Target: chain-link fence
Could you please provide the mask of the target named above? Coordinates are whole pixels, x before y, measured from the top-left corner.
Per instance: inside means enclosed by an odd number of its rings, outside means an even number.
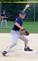
[[[8,18],[7,19],[7,24],[6,28],[3,24],[3,26],[1,26],[1,22],[2,20],[0,18],[0,29],[1,31],[0,32],[4,32],[2,31],[6,32],[4,31],[9,32],[9,30],[11,30],[13,23],[12,25],[13,22],[11,21],[15,21],[16,16],[18,16],[19,11],[24,9],[24,8],[27,3],[0,3],[0,16],[4,9],[5,11],[5,13]],[[30,5],[30,7],[26,10],[27,14],[25,20],[25,21],[29,22],[33,22],[38,21],[38,2],[37,4],[35,3],[29,3]]]
[[[11,20],[15,19],[15,18],[18,14],[19,11],[24,9],[24,8],[26,4],[27,3],[2,3],[2,10],[1,11],[5,10],[6,14],[7,15],[9,20],[11,19]],[[31,19],[33,21],[37,21],[38,19],[38,4],[34,3],[31,3],[30,9],[29,7],[26,11],[27,12],[27,16],[26,19],[30,19],[29,20]]]

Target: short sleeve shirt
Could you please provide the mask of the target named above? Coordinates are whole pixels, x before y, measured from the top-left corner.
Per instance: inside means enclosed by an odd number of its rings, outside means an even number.
[[[23,24],[23,20],[21,18],[17,17],[15,21],[15,23],[18,23],[21,27]],[[20,27],[19,29],[15,24],[12,29],[12,30],[19,31]]]

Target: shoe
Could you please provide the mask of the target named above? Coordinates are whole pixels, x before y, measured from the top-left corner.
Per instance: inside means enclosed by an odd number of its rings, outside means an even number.
[[[23,51],[34,51],[28,47],[23,49],[25,50]]]
[[[8,51],[3,51],[2,54],[4,56],[6,56],[7,52]]]

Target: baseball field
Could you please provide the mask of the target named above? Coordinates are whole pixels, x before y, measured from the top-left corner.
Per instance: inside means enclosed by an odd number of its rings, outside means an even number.
[[[1,41],[0,46],[0,61],[38,61],[38,34],[34,33],[32,33],[30,34],[30,38],[29,45],[31,49],[32,47],[33,51],[31,52],[25,52],[24,49],[24,42],[23,41],[19,39],[17,44],[16,47],[12,48],[10,52],[6,55],[6,56],[5,58],[2,54],[2,51],[6,48],[7,48],[8,43],[9,44],[10,37],[10,33],[0,33],[0,43]]]
[[[2,56],[2,51],[6,48],[7,48],[8,45],[10,40],[10,32],[14,24],[14,22],[10,21],[8,21],[7,26],[8,27],[2,26],[2,28],[0,23],[0,43],[1,41],[0,46],[0,61],[38,61],[38,22],[26,22],[25,20],[23,25],[27,30],[28,28],[28,30],[30,33],[29,38],[30,36],[30,40],[28,44],[29,44],[30,48],[34,49],[33,50],[32,52],[25,52],[24,49],[24,42],[23,41],[19,39],[17,44],[16,47],[12,48],[10,52],[8,53],[6,57]]]

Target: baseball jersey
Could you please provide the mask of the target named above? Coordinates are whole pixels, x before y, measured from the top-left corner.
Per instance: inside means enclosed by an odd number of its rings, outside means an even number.
[[[23,20],[21,18],[17,17],[15,21],[15,23],[18,23],[21,27],[23,23]],[[19,31],[20,28],[19,28],[14,24],[13,28],[11,29],[15,31]]]

